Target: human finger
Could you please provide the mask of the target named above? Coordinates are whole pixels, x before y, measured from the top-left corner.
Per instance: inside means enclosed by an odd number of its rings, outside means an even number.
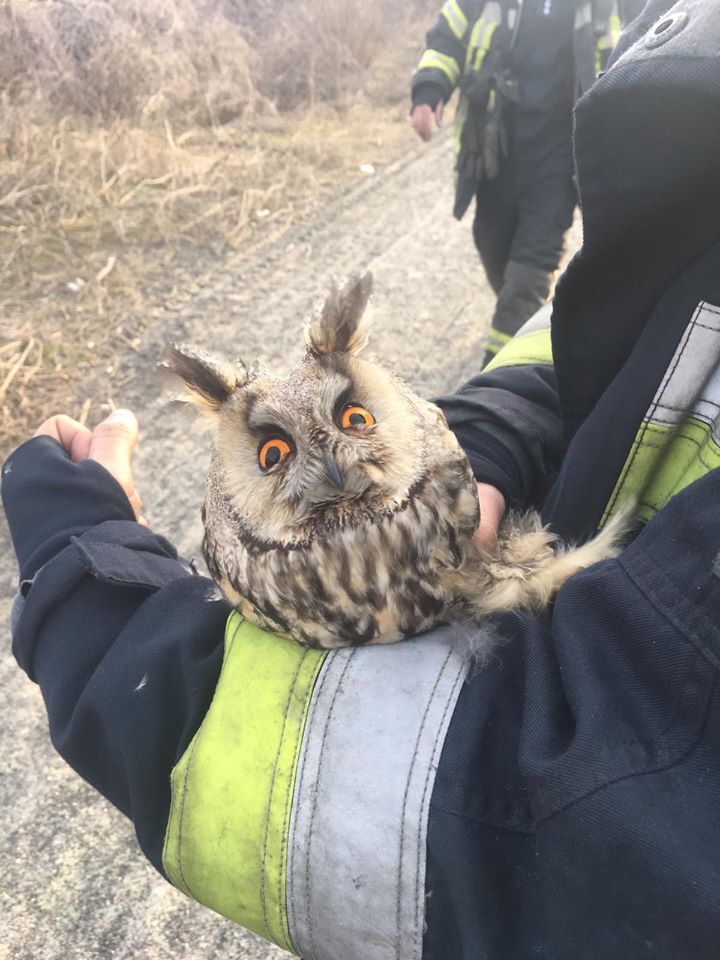
[[[472,539],[478,547],[493,550],[497,542],[498,530],[506,509],[505,498],[499,490],[490,484],[478,483],[477,488],[480,511],[480,522]]]
[[[435,109],[435,118],[436,124],[438,128],[442,127],[444,112],[444,103],[441,99],[437,105]]]
[[[53,416],[42,423],[35,432],[34,436],[48,436],[57,441],[65,450],[75,463],[87,458],[92,434],[90,429],[67,415],[62,414]]]
[[[93,429],[89,452],[89,457],[102,465],[120,483],[129,499],[137,516],[139,516],[142,504],[135,488],[132,475],[131,462],[132,453],[137,442],[138,426],[135,416],[130,410],[118,409]]]
[[[432,110],[427,104],[419,104],[413,110],[411,116],[411,123],[414,129],[423,141],[430,141],[432,134],[431,122]]]

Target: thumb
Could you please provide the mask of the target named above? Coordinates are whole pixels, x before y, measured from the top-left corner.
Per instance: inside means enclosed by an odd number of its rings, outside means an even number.
[[[117,469],[125,469],[129,472],[131,455],[137,441],[138,429],[137,419],[130,410],[118,409],[93,429],[88,457],[98,462],[115,476]]]
[[[131,466],[131,456],[137,442],[138,430],[137,420],[130,410],[118,409],[94,428],[92,435],[88,458],[96,461],[102,466],[120,483],[137,513],[139,512],[140,502],[134,487]]]
[[[444,106],[445,106],[444,101],[440,100],[437,105],[435,111],[435,118],[437,127],[440,128],[443,122]]]
[[[489,484],[483,483],[477,483],[478,500],[480,509],[480,523],[472,539],[479,548],[493,551],[497,542],[499,527],[506,509],[506,503],[503,494],[496,488]]]

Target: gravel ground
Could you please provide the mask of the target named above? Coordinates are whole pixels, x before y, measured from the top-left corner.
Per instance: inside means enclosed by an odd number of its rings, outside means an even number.
[[[178,338],[249,360],[259,357],[271,370],[289,366],[301,350],[303,320],[326,289],[328,278],[371,268],[375,278],[374,333],[370,350],[426,396],[451,389],[476,371],[494,300],[481,272],[471,240],[469,218],[460,225],[452,219],[448,140],[437,140],[429,147],[417,147],[395,166],[337,195],[307,222],[298,225],[251,256],[224,263],[187,281],[154,325],[140,351],[125,362],[137,374],[126,395],[115,400],[136,410],[142,431],[136,471],[145,511],[153,527],[173,540],[186,556],[198,556],[201,533],[199,511],[209,440],[187,411],[171,404],[155,368],[165,343]],[[0,722],[0,815],[3,826],[0,842],[0,960],[255,960],[279,960],[287,955],[182,896],[151,870],[138,850],[130,824],[63,764],[49,745],[41,697],[12,661],[7,635],[0,658],[0,682],[4,691]],[[0,568],[0,623],[6,623],[16,570],[4,528],[0,532],[5,561]]]

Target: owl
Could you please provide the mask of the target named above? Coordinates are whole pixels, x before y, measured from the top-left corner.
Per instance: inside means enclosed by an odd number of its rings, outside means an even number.
[[[203,511],[204,553],[208,569],[227,599],[248,619],[306,646],[328,648],[395,642],[422,632],[440,622],[483,619],[495,611],[543,607],[569,575],[616,552],[619,536],[617,523],[580,548],[562,549],[535,514],[507,516],[495,550],[480,549],[472,539],[480,518],[477,491],[470,465],[439,408],[419,397],[393,374],[361,354],[368,340],[364,313],[372,288],[368,273],[332,288],[324,305],[307,324],[305,353],[288,377],[273,377],[258,366],[225,362],[194,347],[173,345],[167,366],[184,381],[190,399],[212,419],[214,436]]]

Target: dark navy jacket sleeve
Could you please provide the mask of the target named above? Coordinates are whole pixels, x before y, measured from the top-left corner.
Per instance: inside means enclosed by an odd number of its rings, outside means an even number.
[[[52,741],[66,761],[133,821],[143,850],[158,870],[170,801],[170,772],[199,726],[212,698],[222,662],[224,627],[230,609],[209,580],[196,575],[165,539],[135,522],[132,508],[117,481],[93,460],[73,464],[57,442],[45,437],[28,441],[13,454],[3,468],[2,497],[20,567],[21,589],[15,605],[13,649],[20,666],[39,684],[46,704]]]
[[[439,398],[435,401],[445,413],[449,424],[467,455],[477,481],[492,484],[502,492],[509,506],[517,508],[529,507],[541,503],[555,477],[564,450],[562,424],[557,394],[554,369],[548,365],[523,365],[515,367],[505,367],[477,376],[462,387],[457,393]]]
[[[462,4],[468,9],[463,11],[459,6],[460,25],[465,24],[464,34],[460,36],[451,29],[449,22],[441,12],[434,25],[426,34],[426,50],[411,81],[411,95],[413,106],[424,103],[428,104],[434,108],[440,101],[447,102],[450,98],[461,74],[465,62],[467,42],[469,38],[469,26],[477,12],[475,2]]]
[[[546,614],[498,617],[496,625],[506,640],[462,689],[449,729],[431,800],[427,878],[428,902],[423,960],[472,957],[512,960],[535,957],[565,960],[651,957],[655,960],[708,960],[716,955],[720,931],[720,696],[718,681],[720,652],[720,470],[715,470],[673,498],[616,560],[598,564],[569,579]]]

